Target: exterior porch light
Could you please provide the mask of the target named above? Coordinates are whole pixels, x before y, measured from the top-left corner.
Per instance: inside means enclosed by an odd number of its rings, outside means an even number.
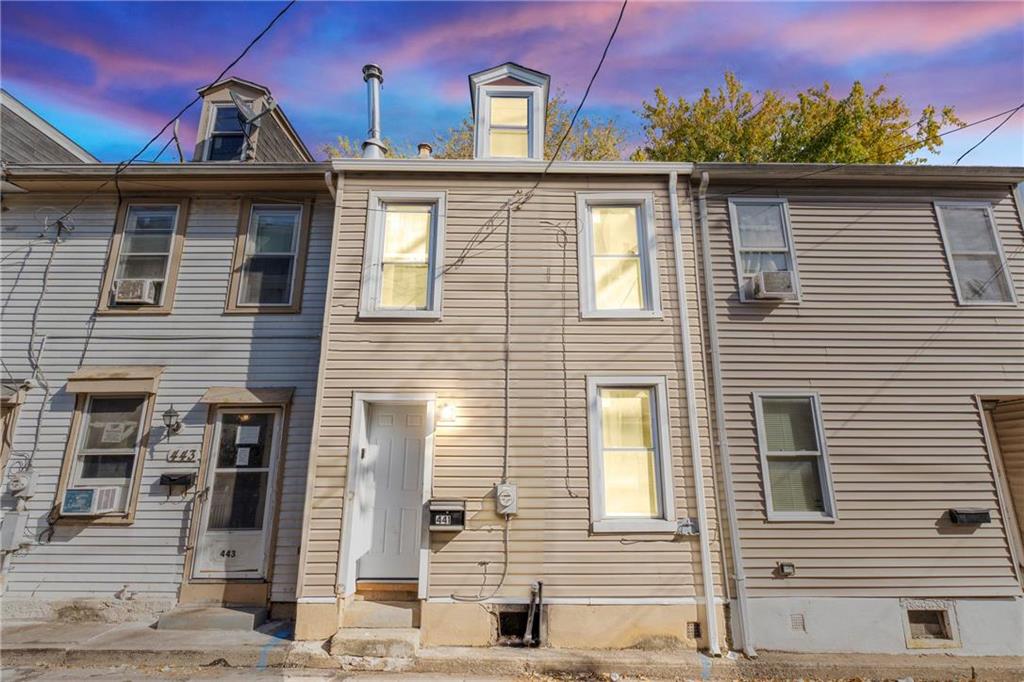
[[[174,409],[173,404],[162,414],[163,425],[164,424],[167,430],[168,438],[173,434],[180,432],[183,426],[180,420],[180,414]]]
[[[445,425],[449,426],[454,425],[457,421],[457,407],[452,403],[442,403],[439,408],[437,421],[438,425]]]

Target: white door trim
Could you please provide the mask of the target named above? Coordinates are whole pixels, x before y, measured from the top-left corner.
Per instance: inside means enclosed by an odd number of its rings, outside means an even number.
[[[418,598],[426,599],[429,574],[429,532],[427,528],[425,507],[432,494],[432,467],[435,420],[436,395],[432,393],[392,393],[354,392],[353,397],[343,513],[341,547],[338,563],[338,582],[337,589],[339,596],[346,597],[355,593],[357,573],[356,564],[357,559],[351,550],[353,539],[353,515],[349,511],[349,506],[354,498],[357,467],[351,463],[358,460],[359,443],[368,436],[366,416],[370,405],[376,403],[421,404],[425,406],[427,430],[424,446],[420,480],[424,512],[421,518],[422,527],[418,574]]]

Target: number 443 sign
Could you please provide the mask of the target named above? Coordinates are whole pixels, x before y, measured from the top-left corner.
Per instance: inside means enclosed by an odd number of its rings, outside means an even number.
[[[198,450],[193,448],[188,449],[173,449],[168,452],[166,459],[169,462],[193,462],[197,461],[198,455]]]

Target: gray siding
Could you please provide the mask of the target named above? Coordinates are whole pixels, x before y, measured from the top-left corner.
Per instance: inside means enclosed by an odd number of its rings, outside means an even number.
[[[307,159],[296,147],[294,142],[278,122],[273,115],[268,115],[262,119],[257,139],[255,145],[255,161],[270,162],[303,162]]]
[[[115,212],[113,200],[93,200],[74,213],[75,232],[57,247],[45,300],[39,313],[37,331],[46,341],[41,364],[54,393],[41,414],[42,389],[31,389],[17,424],[12,462],[31,456],[40,478],[35,497],[30,502],[32,533],[46,530],[45,517],[53,502],[75,399],[63,389],[68,376],[81,365],[153,364],[166,366],[157,396],[150,446],[146,452],[136,520],[131,526],[58,526],[52,539],[14,558],[8,574],[7,596],[53,599],[87,595],[109,597],[125,584],[142,596],[175,598],[181,579],[193,496],[169,498],[157,483],[160,473],[199,467],[165,461],[170,448],[201,448],[207,407],[197,402],[209,386],[294,386],[295,394],[288,427],[272,596],[275,601],[293,600],[307,458],[314,399],[333,202],[325,193],[315,204],[301,315],[224,316],[223,312],[237,224],[238,200],[199,196],[192,201],[173,314],[162,317],[94,317]],[[68,198],[27,196],[4,199],[12,209],[4,214],[2,293],[2,350],[5,377],[21,379],[30,375],[27,353],[30,325],[51,243],[39,241],[39,206],[64,208]],[[174,403],[186,426],[171,442],[164,440],[160,413]]]
[[[81,159],[56,142],[47,135],[6,106],[0,106],[0,159],[7,163],[82,163]]]

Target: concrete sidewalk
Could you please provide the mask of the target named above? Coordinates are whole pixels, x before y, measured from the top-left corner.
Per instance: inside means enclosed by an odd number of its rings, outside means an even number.
[[[762,653],[757,659],[711,658],[693,651],[584,650],[438,647],[421,649],[414,659],[384,662],[391,673],[431,673],[455,679],[471,676],[518,678],[567,677],[577,679],[627,678],[709,680],[894,680],[912,678],[916,681],[989,680],[993,682],[1017,682],[1024,678],[1024,660],[1016,658],[927,655],[870,655]],[[50,666],[68,668],[100,668],[126,665],[148,670],[185,668],[308,669],[341,672],[349,668],[344,661],[330,656],[321,643],[291,641],[291,623],[268,623],[256,631],[159,631],[145,624],[67,623],[8,621],[0,629],[0,660],[5,668]]]

